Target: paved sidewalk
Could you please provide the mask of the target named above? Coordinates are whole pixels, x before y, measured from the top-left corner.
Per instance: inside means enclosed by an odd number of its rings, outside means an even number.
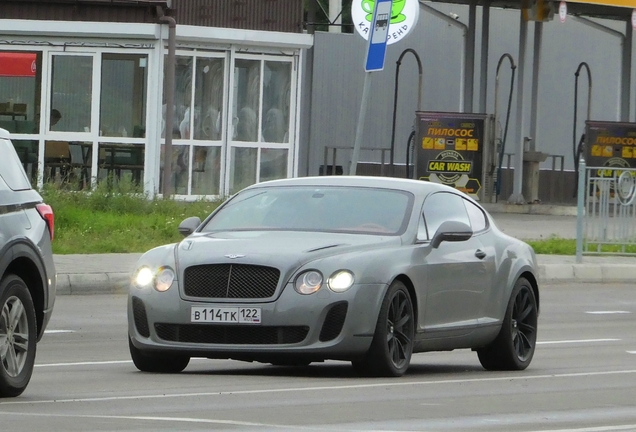
[[[58,277],[58,294],[94,294],[127,293],[129,285],[130,277],[141,254],[100,254],[96,255],[54,255]],[[540,283],[581,282],[636,282],[636,257],[584,256],[582,264],[576,264],[574,256],[537,255]],[[526,240],[533,239],[544,239],[554,236],[572,239],[576,238],[576,218],[572,209],[554,207],[544,209],[546,214],[514,213],[524,206],[497,206],[489,209],[498,227],[506,233],[514,237]],[[536,205],[532,211],[537,211]]]

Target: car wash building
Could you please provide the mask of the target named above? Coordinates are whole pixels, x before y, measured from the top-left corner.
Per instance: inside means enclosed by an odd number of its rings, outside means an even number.
[[[302,31],[302,2],[291,0],[204,1],[200,0],[161,1],[145,0],[6,0],[0,1],[0,127],[9,130],[23,165],[35,183],[58,182],[70,188],[87,188],[94,182],[127,180],[139,184],[148,194],[163,193],[165,177],[172,195],[187,197],[225,196],[256,182],[296,175],[298,161],[300,80],[304,53],[314,39]],[[170,157],[168,176],[164,176],[166,146]],[[167,84],[171,67],[174,71],[172,93]]]

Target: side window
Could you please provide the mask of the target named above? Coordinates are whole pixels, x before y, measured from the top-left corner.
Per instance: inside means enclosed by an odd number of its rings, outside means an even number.
[[[470,222],[464,204],[464,200],[460,196],[450,193],[441,192],[433,194],[426,198],[423,209],[423,213],[428,235],[428,239],[431,239],[441,224],[446,221],[458,221],[470,225]]]
[[[487,218],[481,209],[471,202],[465,199],[464,202],[468,215],[470,221],[470,225],[472,229],[475,233],[485,230],[488,226]]]

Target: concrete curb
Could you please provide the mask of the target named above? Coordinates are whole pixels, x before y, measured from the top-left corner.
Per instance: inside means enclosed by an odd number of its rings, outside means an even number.
[[[577,206],[535,204],[525,204],[521,205],[504,203],[482,203],[483,207],[490,213],[523,214],[546,215],[561,216],[577,216]]]
[[[539,277],[540,283],[566,283],[570,282],[593,283],[632,283],[636,281],[636,265],[603,263],[604,264],[582,264],[561,263],[557,264],[547,264],[539,265]]]
[[[88,273],[84,274],[57,274],[57,284],[56,295],[79,295],[102,294],[124,294],[128,293],[131,275],[128,273]]]

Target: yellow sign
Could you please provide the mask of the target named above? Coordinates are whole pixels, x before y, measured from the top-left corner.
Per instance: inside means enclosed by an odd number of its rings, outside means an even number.
[[[630,8],[636,8],[636,0],[567,0],[574,3],[592,4],[610,6]]]
[[[430,160],[428,166],[428,171],[438,173],[471,173],[472,161],[464,161],[442,160]]]

